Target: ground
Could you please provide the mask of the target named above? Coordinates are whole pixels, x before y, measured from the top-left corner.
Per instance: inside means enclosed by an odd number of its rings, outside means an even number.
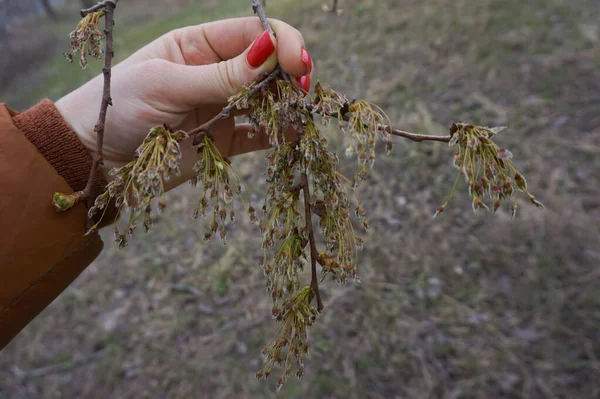
[[[361,193],[371,224],[360,259],[361,282],[340,286],[323,283],[325,310],[310,334],[311,349],[304,378],[290,381],[279,395],[285,398],[600,398],[600,292],[600,157],[600,12],[594,0],[362,0],[341,0],[341,16],[322,12],[322,0],[268,0],[268,13],[297,27],[303,33],[321,79],[351,97],[369,100],[381,106],[397,128],[443,135],[452,121],[461,120],[490,126],[509,125],[498,141],[511,149],[533,192],[548,208],[542,212],[522,201],[515,221],[504,208],[498,215],[473,214],[464,185],[445,213],[432,221],[434,210],[444,201],[453,183],[452,152],[444,143],[415,143],[396,140],[391,156],[380,155]],[[259,265],[260,239],[246,218],[240,218],[226,245],[202,241],[204,223],[190,217],[199,193],[187,184],[169,195],[168,211],[157,218],[155,230],[138,236],[126,250],[118,250],[105,231],[105,252],[0,354],[0,398],[241,398],[276,397],[275,382],[252,379],[261,362],[260,351],[276,333]],[[140,1],[120,2],[116,46],[118,59],[173,27],[249,13],[248,1],[173,2],[167,14],[156,6],[140,11]],[[38,72],[0,90],[0,99],[22,109],[46,95],[55,99],[98,72],[97,64],[82,72],[57,56],[39,64]],[[257,203],[262,194],[263,154],[240,157],[233,161]],[[39,23],[39,29],[61,36],[76,22],[74,18],[52,27]],[[344,140],[336,131],[330,131],[331,146],[342,151]],[[355,165],[345,160],[344,169],[351,173]]]

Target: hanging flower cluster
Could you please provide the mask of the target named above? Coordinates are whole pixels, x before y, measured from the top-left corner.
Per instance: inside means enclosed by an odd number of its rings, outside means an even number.
[[[356,155],[359,166],[352,183],[353,189],[366,179],[368,172],[368,166],[373,167],[376,157],[376,145],[378,138],[384,141],[387,154],[392,150],[392,135],[386,130],[381,128],[385,119],[385,114],[375,105],[365,101],[350,101],[342,94],[335,92],[328,86],[317,83],[315,90],[316,95],[312,107],[313,112],[320,114],[325,125],[329,125],[332,118],[337,118],[339,129],[350,137],[353,142],[346,148],[346,156]]]
[[[346,188],[343,183],[344,178],[338,170],[338,159],[336,155],[327,149],[327,141],[315,124],[311,120],[306,126],[300,144],[304,155],[302,159],[306,168],[311,172],[314,199],[311,204],[313,213],[320,218],[319,223],[320,232],[324,239],[324,245],[327,252],[324,256],[330,258],[332,267],[322,268],[324,275],[330,274],[335,281],[342,283],[348,278],[357,278],[356,257],[356,251],[362,247],[362,239],[355,232],[351,218],[351,205],[346,192]],[[357,216],[364,217],[364,212],[359,202],[356,212]],[[362,219],[364,226],[368,227],[366,220]]]
[[[299,290],[289,299],[284,302],[280,313],[274,318],[282,324],[279,334],[279,338],[272,341],[268,346],[264,348],[262,353],[265,361],[262,367],[256,374],[257,379],[266,378],[272,373],[272,369],[276,365],[283,368],[283,372],[278,381],[277,388],[281,389],[288,377],[292,374],[294,365],[296,364],[295,374],[298,378],[302,377],[304,370],[303,358],[308,354],[308,332],[318,315],[318,311],[310,304],[313,293],[311,287],[306,286]]]
[[[182,131],[172,131],[167,125],[152,128],[142,143],[136,151],[134,160],[120,168],[113,169],[108,173],[115,178],[107,186],[105,192],[98,196],[87,214],[92,219],[99,211],[105,213],[110,204],[118,208],[117,219],[123,210],[129,210],[129,216],[126,230],[122,232],[115,226],[114,231],[115,237],[119,247],[127,246],[127,237],[132,234],[139,222],[143,222],[144,229],[148,231],[152,225],[151,213],[152,209],[151,202],[154,198],[159,198],[164,192],[164,181],[168,181],[171,176],[180,174],[180,160],[182,155],[179,142],[187,138],[187,134]],[[160,201],[158,207],[162,207],[164,203]]]
[[[80,21],[75,29],[68,35],[71,42],[71,48],[70,52],[64,54],[70,63],[79,53],[79,64],[84,69],[88,66],[87,57],[88,55],[96,59],[100,59],[103,53],[101,45],[103,34],[98,25],[99,20],[106,14],[104,10],[96,12],[92,12],[88,14]]]
[[[234,196],[240,196],[241,192],[240,178],[231,165],[230,160],[221,154],[209,134],[205,134],[197,148],[199,159],[194,166],[195,177],[191,182],[194,187],[199,183],[202,189],[202,194],[194,213],[194,217],[205,216],[208,209],[212,206],[212,219],[209,230],[205,234],[204,239],[208,242],[218,232],[220,238],[225,244],[227,235],[226,222],[235,223],[235,212],[233,206]]]
[[[453,162],[455,168],[459,170],[454,186],[447,201],[437,210],[434,217],[443,212],[451,198],[459,178],[462,174],[468,186],[469,193],[472,203],[472,207],[475,212],[482,208],[495,213],[500,207],[502,202],[512,200],[511,211],[513,219],[516,214],[519,191],[525,193],[529,201],[538,207],[544,209],[543,204],[536,199],[529,191],[525,178],[519,171],[511,160],[512,154],[509,150],[499,147],[492,139],[506,127],[498,127],[488,128],[459,122],[452,125],[452,137],[448,144],[456,149]]]

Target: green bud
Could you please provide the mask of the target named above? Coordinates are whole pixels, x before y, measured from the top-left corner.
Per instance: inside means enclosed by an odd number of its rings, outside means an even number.
[[[53,196],[53,205],[56,211],[61,212],[67,211],[76,205],[79,201],[79,197],[74,195],[68,195],[56,192]]]

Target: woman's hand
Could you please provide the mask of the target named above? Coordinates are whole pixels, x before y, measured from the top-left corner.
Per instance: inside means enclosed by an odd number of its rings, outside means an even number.
[[[312,73],[312,61],[304,46],[302,35],[289,25],[277,20],[269,20],[277,38],[264,31],[258,17],[225,20],[171,31],[146,46],[112,69],[112,106],[108,110],[105,129],[103,152],[105,162],[102,169],[105,174],[112,168],[122,166],[131,160],[135,150],[139,146],[151,127],[165,123],[175,129],[190,130],[218,114],[230,96],[236,94],[244,84],[256,80],[274,69],[278,62],[283,70],[295,78],[299,86],[309,91]],[[100,75],[55,103],[62,115],[75,131],[84,145],[93,153],[96,145],[95,125],[99,110],[103,87],[103,79]],[[212,128],[218,149],[227,156],[268,148],[268,139],[260,134],[249,140],[247,136],[249,125],[235,125],[233,117],[216,123]],[[193,177],[192,167],[197,158],[195,149],[189,140],[182,143],[182,176],[168,182],[171,188]]]

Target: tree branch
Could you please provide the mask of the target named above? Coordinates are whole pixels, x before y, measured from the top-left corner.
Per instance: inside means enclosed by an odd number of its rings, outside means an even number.
[[[84,17],[88,14],[94,12],[98,11],[102,9],[106,9],[108,4],[112,5],[112,9],[116,8],[117,4],[119,0],[104,0],[93,6],[87,9],[81,9],[80,12],[81,16]]]
[[[97,135],[96,148],[88,181],[84,189],[73,194],[78,201],[90,199],[91,197],[93,186],[99,166],[103,164],[103,156],[102,152],[104,135],[106,118],[108,106],[112,105],[111,90],[111,75],[112,61],[114,54],[113,27],[114,25],[114,10],[118,0],[106,0],[87,10],[82,10],[82,15],[85,16],[89,10],[104,8],[105,14],[105,50],[104,65],[102,70],[103,74],[104,82],[102,98],[100,110],[97,122],[94,129]]]
[[[312,211],[310,199],[310,187],[307,172],[305,171],[301,173],[301,182],[291,188],[295,191],[303,190],[305,211],[306,227],[309,238],[311,262],[311,286],[313,293],[317,301],[317,308],[319,312],[323,310],[324,306],[320,294],[317,272],[317,265],[319,254],[316,245],[314,229],[312,223]],[[193,145],[198,145],[205,134],[210,134],[211,127],[218,121],[230,117],[232,112],[236,107],[235,103],[229,103],[212,119],[188,132],[188,136],[194,136]],[[449,142],[451,138],[452,133],[447,136],[437,136],[413,133],[391,128],[392,127],[383,125],[378,128],[393,135],[404,137],[416,142],[427,141],[434,141]],[[253,96],[261,90],[265,89],[274,80],[278,78],[284,79],[288,78],[284,71],[278,66],[274,71],[265,75],[263,79],[250,89],[247,95],[249,98]],[[252,10],[257,14],[263,25],[264,29],[274,33],[269,24],[260,1],[261,0],[252,0]],[[308,112],[315,113],[313,104],[304,104]],[[344,112],[342,118],[347,121],[351,118]],[[303,133],[301,130],[297,132],[298,143]],[[337,115],[329,115],[327,116],[337,117]]]
[[[413,133],[391,128],[390,126],[380,126],[379,129],[387,132],[393,135],[402,137],[407,138],[415,142],[430,141],[446,142],[447,143],[449,142],[452,136],[451,135],[441,136],[434,135],[422,134]]]

